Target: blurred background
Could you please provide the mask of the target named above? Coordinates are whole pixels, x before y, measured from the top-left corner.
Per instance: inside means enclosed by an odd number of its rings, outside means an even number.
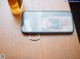
[[[74,22],[75,23],[76,29],[77,30],[77,34],[78,34],[79,40],[80,41],[80,2],[69,2],[70,8],[71,8],[72,14],[73,14]],[[76,0],[77,1],[77,0]],[[79,0],[78,0],[79,1]]]

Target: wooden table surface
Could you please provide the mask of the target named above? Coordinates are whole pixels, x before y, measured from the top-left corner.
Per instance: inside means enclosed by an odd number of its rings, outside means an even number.
[[[47,34],[42,34],[41,37],[41,39],[37,41],[33,41],[29,40],[28,35],[23,35],[21,32],[21,15],[17,15],[17,16],[12,15],[12,14],[9,7],[7,0],[0,0],[0,54],[5,54],[5,59],[80,59],[80,46],[76,32],[76,30],[75,28],[73,34],[69,35],[59,35],[51,34],[53,35],[48,34],[46,35]],[[24,0],[24,10],[51,10],[56,11],[54,10],[63,11],[70,11],[69,5],[68,3],[63,1],[64,0]]]

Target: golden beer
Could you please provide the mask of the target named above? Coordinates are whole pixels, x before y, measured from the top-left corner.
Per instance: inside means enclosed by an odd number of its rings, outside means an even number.
[[[13,14],[18,14],[22,11],[23,5],[23,0],[8,0],[8,2],[10,6],[10,8]]]

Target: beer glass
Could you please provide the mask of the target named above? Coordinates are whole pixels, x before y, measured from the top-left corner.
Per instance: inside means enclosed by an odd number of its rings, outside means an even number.
[[[9,5],[11,10],[13,14],[17,14],[21,13],[21,12],[23,8],[23,0],[8,0]]]

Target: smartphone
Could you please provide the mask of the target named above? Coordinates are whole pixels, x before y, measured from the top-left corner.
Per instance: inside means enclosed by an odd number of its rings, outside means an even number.
[[[73,33],[74,30],[72,13],[69,11],[24,11],[22,15],[21,29],[22,33],[59,33],[57,34],[62,33]]]

